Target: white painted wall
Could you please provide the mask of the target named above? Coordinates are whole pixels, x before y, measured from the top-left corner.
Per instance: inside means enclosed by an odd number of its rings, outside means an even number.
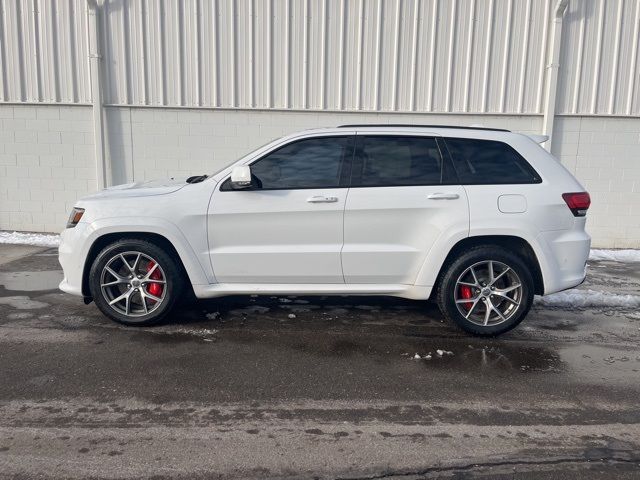
[[[211,172],[272,139],[301,129],[350,123],[422,123],[463,125],[480,124],[529,133],[539,133],[542,120],[540,116],[330,113],[243,110],[180,109],[121,107],[108,107],[106,114],[107,155],[112,165],[113,183]],[[43,231],[58,231],[64,228],[68,213],[76,198],[95,190],[95,166],[90,107],[0,105],[0,229]],[[592,195],[593,204],[589,214],[588,228],[594,239],[594,246],[640,248],[640,118],[562,117],[556,119],[554,152],[585,186]]]

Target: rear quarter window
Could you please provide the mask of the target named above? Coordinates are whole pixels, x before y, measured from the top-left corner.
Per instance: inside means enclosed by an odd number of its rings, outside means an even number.
[[[505,184],[526,184],[541,183],[541,178],[533,168],[515,149],[503,142],[488,140],[453,138],[447,138],[446,143],[452,158],[460,183],[470,185]]]

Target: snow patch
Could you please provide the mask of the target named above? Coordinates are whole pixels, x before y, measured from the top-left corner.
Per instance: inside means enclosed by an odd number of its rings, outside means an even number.
[[[453,355],[453,353],[454,352],[445,350],[439,349],[435,351],[439,357],[441,357],[445,355]]]
[[[589,259],[593,261],[610,261],[627,263],[634,262],[640,262],[640,250],[628,249],[617,250],[607,249],[591,249]]]
[[[60,236],[58,235],[33,233],[0,231],[0,244],[21,244],[46,247],[58,247],[60,243]]]
[[[536,303],[541,304],[546,306],[576,308],[587,307],[611,307],[634,308],[640,308],[640,296],[627,294],[617,294],[603,291],[571,289],[570,290],[536,298]]]
[[[216,334],[218,331],[217,329],[197,328],[198,329],[183,328],[179,328],[174,331],[182,334],[190,335],[202,338],[206,340],[205,338]]]

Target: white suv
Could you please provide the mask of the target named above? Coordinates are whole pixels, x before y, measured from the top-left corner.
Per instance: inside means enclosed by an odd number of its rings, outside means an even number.
[[[129,325],[149,325],[160,321],[189,289],[200,299],[234,294],[357,295],[387,295],[420,300],[436,298],[443,315],[466,331],[477,335],[498,335],[516,326],[530,310],[534,294],[545,295],[573,287],[584,281],[591,239],[584,229],[590,197],[572,175],[536,142],[542,139],[498,129],[463,127],[400,125],[347,125],[335,128],[306,131],[273,141],[211,176],[116,186],[80,200],[73,210],[61,242],[59,258],[65,274],[61,290],[95,301],[99,309],[111,319]]]

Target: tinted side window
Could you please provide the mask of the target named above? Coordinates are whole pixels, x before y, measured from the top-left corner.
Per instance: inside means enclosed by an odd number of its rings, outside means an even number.
[[[442,180],[443,160],[434,138],[422,137],[366,136],[361,141],[358,151],[359,159],[362,164],[362,173],[358,186],[430,185],[440,184]]]
[[[287,145],[269,154],[251,165],[252,174],[261,181],[263,189],[291,189],[340,187],[341,168],[345,155],[352,150],[353,137],[327,137],[302,140]]]
[[[459,180],[461,184],[519,184],[538,183],[542,181],[535,171],[521,155],[510,146],[502,142],[486,140],[446,138],[446,143],[450,151]]]

